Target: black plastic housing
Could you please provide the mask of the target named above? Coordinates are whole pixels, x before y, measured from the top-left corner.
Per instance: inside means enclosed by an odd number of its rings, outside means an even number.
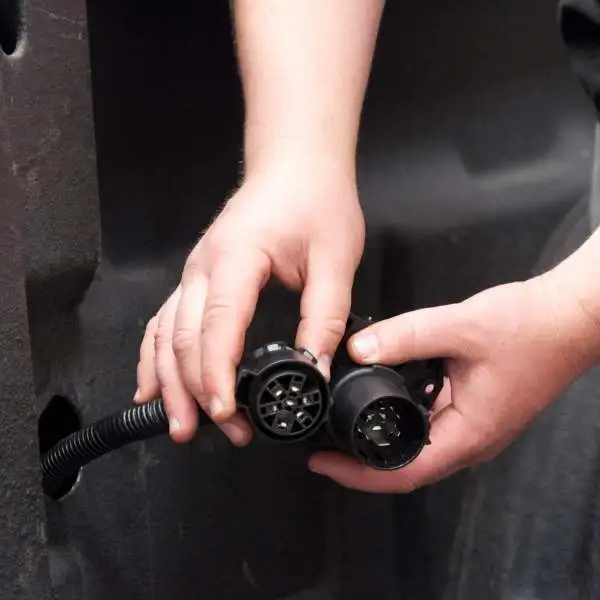
[[[350,337],[371,324],[371,320],[350,314],[345,335],[340,345],[333,364],[330,391],[332,400],[329,418],[329,434],[336,445],[372,468],[390,470],[401,468],[413,461],[429,441],[429,412],[443,386],[444,364],[440,359],[413,361],[391,367],[379,365],[364,366],[353,361],[347,351],[347,343]]]
[[[342,379],[338,381],[332,391],[333,401],[329,419],[332,436],[342,448],[369,466],[378,469],[395,469],[404,466],[416,458],[426,443],[429,443],[429,422],[427,409],[413,400],[406,388],[404,378],[392,369],[376,365],[371,367],[359,367],[346,374]]]
[[[283,442],[309,441],[320,448],[341,450],[373,468],[387,470],[401,468],[416,458],[429,440],[429,412],[443,385],[443,362],[439,360],[415,361],[392,367],[377,365],[365,366],[354,363],[347,351],[347,339],[372,322],[351,314],[348,320],[346,332],[332,363],[331,378],[329,384],[316,366],[316,359],[308,351],[296,350],[281,342],[266,345],[253,353],[240,365],[236,392],[239,408],[244,411],[257,432],[272,441]]]
[[[261,347],[239,366],[236,393],[239,407],[244,411],[256,430],[269,439],[279,442],[294,442],[308,438],[319,429],[327,417],[330,400],[327,382],[316,366],[316,360],[308,351],[296,350],[281,342],[277,342]]]

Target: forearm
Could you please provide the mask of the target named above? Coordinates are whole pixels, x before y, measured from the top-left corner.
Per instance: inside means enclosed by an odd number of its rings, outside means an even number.
[[[331,161],[345,169],[354,169],[357,138],[362,106],[369,75],[384,0],[233,0],[238,54],[245,99],[245,167],[247,173],[285,157],[316,156],[319,160]]]

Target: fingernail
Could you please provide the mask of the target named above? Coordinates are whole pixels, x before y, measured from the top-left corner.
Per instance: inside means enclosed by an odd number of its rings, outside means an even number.
[[[140,392],[139,388],[137,388],[135,393],[133,397],[133,401],[134,403],[139,401],[141,393]]]
[[[170,432],[176,432],[180,430],[181,429],[181,425],[178,419],[176,418],[172,418],[169,420]]]
[[[231,441],[234,445],[244,445],[247,441],[249,437],[247,432],[241,427],[232,423],[228,423],[221,426],[223,431]]]
[[[210,410],[212,419],[217,418],[222,414],[224,410],[224,406],[222,402],[218,396],[212,396],[210,403]]]
[[[371,334],[357,335],[352,341],[352,343],[357,353],[364,359],[368,359],[373,358],[377,353],[378,347],[376,335]]]

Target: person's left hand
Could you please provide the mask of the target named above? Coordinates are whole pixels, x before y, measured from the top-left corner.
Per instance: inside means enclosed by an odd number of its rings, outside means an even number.
[[[448,380],[434,408],[431,421],[431,442],[413,462],[398,471],[379,471],[366,467],[350,457],[336,453],[319,453],[310,458],[310,470],[331,478],[344,486],[365,491],[406,493],[446,477],[464,468],[493,458],[507,446],[569,383],[598,359],[586,341],[593,324],[579,302],[549,274],[523,283],[514,283],[487,290],[461,303],[416,311],[374,324],[353,337],[347,346],[354,359],[362,363],[400,364],[407,361],[440,357],[447,358]]]

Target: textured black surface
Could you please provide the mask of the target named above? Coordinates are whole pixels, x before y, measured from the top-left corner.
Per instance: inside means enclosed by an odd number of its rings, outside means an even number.
[[[24,600],[43,598],[49,582],[42,533],[43,521],[43,509],[38,486],[38,461],[35,405],[28,331],[24,275],[21,258],[22,248],[18,225],[22,217],[12,177],[3,169],[0,173],[0,187],[2,191],[2,215],[0,222],[0,384],[0,577],[3,597]],[[7,160],[6,147],[6,131],[3,127],[0,131],[3,143],[0,153],[0,160],[4,166]],[[0,106],[5,103],[0,97]]]
[[[514,446],[493,464],[407,497],[389,498],[350,493],[307,473],[303,450],[257,444],[243,451],[233,449],[219,432],[210,427],[190,446],[175,447],[166,438],[127,447],[86,467],[73,492],[60,503],[43,502],[37,474],[35,417],[55,394],[72,399],[86,424],[125,406],[133,395],[138,348],[144,325],[177,281],[185,254],[237,180],[241,143],[242,103],[233,56],[226,2],[109,0],[88,3],[90,50],[83,2],[25,2],[23,43],[0,61],[1,202],[0,237],[0,461],[0,575],[2,600],[52,598],[59,600],[149,599],[306,600],[419,599],[593,599],[598,595],[598,372],[584,377]],[[568,66],[557,26],[555,0],[473,0],[430,0],[418,3],[388,2],[362,129],[359,164],[361,193],[369,224],[368,247],[356,287],[355,311],[382,317],[408,308],[459,299],[489,285],[527,276],[542,259],[550,263],[586,231],[584,226],[557,230],[588,190],[594,115]],[[247,343],[253,348],[273,339],[293,339],[297,299],[271,288],[261,303]],[[88,57],[91,61],[95,125],[93,129]]]
[[[58,319],[73,320],[65,311],[74,309],[92,278],[99,258],[99,225],[85,8],[84,2],[17,2],[6,0],[1,4],[0,46],[11,56],[0,55],[0,187],[1,191],[0,208],[0,383],[0,598],[35,600],[51,596],[46,524],[39,488],[39,460],[37,446],[37,418],[52,389],[72,388],[77,383],[60,376],[60,364],[76,345],[75,336],[48,337],[43,350],[53,360],[41,362],[35,348],[39,328],[54,329]]]

